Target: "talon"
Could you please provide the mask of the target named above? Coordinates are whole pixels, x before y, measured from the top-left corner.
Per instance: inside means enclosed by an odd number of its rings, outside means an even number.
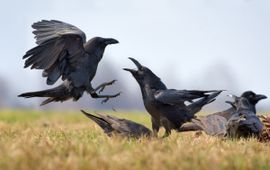
[[[104,91],[105,87],[104,85],[99,91],[98,93],[100,94],[100,93]]]
[[[102,100],[101,104],[102,104],[106,103],[109,99],[109,97],[107,98],[103,100]]]
[[[99,86],[101,86],[99,91],[98,92],[99,94],[104,91],[105,87],[113,84],[118,80],[112,80],[112,81],[105,83],[104,83],[101,85]]]
[[[118,81],[115,79],[113,80],[107,84],[111,85],[113,84]]]
[[[120,92],[115,95],[113,96],[115,97],[120,96],[122,92]]]

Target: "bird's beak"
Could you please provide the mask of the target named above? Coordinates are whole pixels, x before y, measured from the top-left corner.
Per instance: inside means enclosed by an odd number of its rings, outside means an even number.
[[[130,57],[128,58],[135,64],[138,69],[139,70],[140,70],[144,67],[135,59]]]
[[[229,104],[234,108],[236,109],[237,108],[234,102],[230,101],[225,101],[225,103]]]
[[[126,71],[127,71],[133,74],[135,74],[137,71],[133,69],[125,68],[122,69]]]
[[[232,98],[232,99],[236,101],[238,98],[239,100],[239,97],[235,95],[231,94],[227,95],[227,96]]]
[[[128,71],[133,74],[139,73],[138,72],[139,69],[140,71],[143,67],[136,59],[129,57],[130,60],[135,64],[138,69],[138,70],[126,68],[123,68],[123,70]]]
[[[119,41],[115,39],[111,38],[107,38],[106,40],[105,38],[105,43],[106,45],[115,44],[119,43]]]
[[[261,94],[257,94],[255,98],[256,98],[257,101],[264,99],[267,99],[267,96]]]

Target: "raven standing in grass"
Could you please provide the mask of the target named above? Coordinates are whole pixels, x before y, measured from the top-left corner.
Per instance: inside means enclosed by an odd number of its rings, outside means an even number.
[[[244,137],[245,138],[253,136],[258,137],[262,131],[264,126],[259,117],[255,114],[253,105],[251,104],[247,98],[243,97],[239,97],[233,96],[234,100],[233,102],[229,101],[225,102],[231,104],[232,108],[235,110],[231,112],[229,117],[228,120],[224,117],[217,114],[214,114],[197,119],[192,119],[192,122],[202,129],[207,134],[213,136],[225,137],[234,138]]]
[[[229,119],[227,124],[226,125],[227,136],[232,138],[236,138],[243,137],[245,138],[253,136],[258,138],[263,129],[263,124],[260,120],[259,118],[254,111],[252,104],[246,98],[242,97],[238,97],[234,96],[235,102],[226,102],[232,105],[235,109],[235,111]]]
[[[129,71],[137,81],[140,87],[142,94],[144,105],[147,110],[151,116],[153,135],[156,136],[161,126],[165,127],[166,133],[165,131],[164,137],[169,136],[172,129],[178,130],[181,126],[184,123],[191,120],[197,112],[199,112],[203,106],[210,103],[214,101],[216,96],[218,96],[222,91],[209,91],[187,90],[182,90],[168,89],[165,85],[150,69],[146,67],[141,65],[138,61],[132,58],[130,58],[136,66],[138,70],[124,68],[124,70]],[[192,103],[187,106],[185,103],[187,101]],[[196,99],[200,99],[196,101],[192,101]]]
[[[53,20],[43,20],[33,24],[34,32],[37,46],[26,52],[22,59],[26,59],[24,68],[31,67],[31,69],[39,69],[43,70],[42,76],[47,78],[47,84],[52,85],[61,77],[64,82],[60,85],[51,89],[41,91],[24,93],[18,96],[27,98],[34,97],[47,97],[47,99],[40,104],[44,105],[48,103],[60,101],[61,102],[71,99],[77,101],[82,96],[85,91],[89,93],[94,98],[104,98],[103,102],[120,95],[120,93],[113,95],[100,95],[96,93],[103,91],[106,86],[113,84],[115,80],[104,83],[93,89],[91,82],[96,73],[98,65],[103,55],[106,45],[119,43],[117,40],[110,38],[95,37],[87,41],[84,33],[79,28],[64,22]]]
[[[186,123],[181,126],[180,131],[190,131],[205,130],[201,128],[200,124],[208,124],[209,121],[211,121],[211,124],[216,127],[219,127],[220,122],[219,120],[224,118],[226,122],[227,121],[231,118],[232,114],[236,111],[236,107],[230,107],[229,109],[219,112],[211,114],[208,115],[200,118],[198,118],[192,122],[190,122]],[[252,91],[246,91],[240,96],[248,100],[250,104],[250,110],[252,110],[256,115],[256,105],[259,101],[267,98],[267,96],[261,94],[257,94]],[[213,129],[212,129],[213,131],[215,130]]]
[[[131,137],[135,138],[146,137],[150,137],[152,133],[151,134],[151,130],[144,126],[135,122],[129,120],[116,118],[117,117],[101,114],[95,113],[99,116],[95,116],[82,110],[81,111],[82,113],[89,118],[98,124],[104,131],[108,136],[112,136],[113,134],[118,135],[125,137]]]

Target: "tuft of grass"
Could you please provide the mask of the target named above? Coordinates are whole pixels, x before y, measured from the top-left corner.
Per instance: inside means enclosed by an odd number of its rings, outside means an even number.
[[[0,169],[11,170],[30,169],[45,170],[64,169],[62,170],[91,169],[110,169],[114,170],[139,169],[152,169],[156,170],[167,169],[200,169],[204,170],[215,169],[270,169],[270,143],[259,143],[256,139],[240,140],[222,140],[214,137],[210,137],[204,134],[198,137],[193,132],[183,133],[178,133],[174,132],[171,136],[165,139],[148,139],[144,138],[139,140],[122,138],[115,136],[110,138],[105,135],[99,127],[79,112],[47,112],[24,110],[2,110],[0,113]],[[109,113],[120,117],[130,119],[150,127],[150,119],[148,114],[132,112],[128,113]]]

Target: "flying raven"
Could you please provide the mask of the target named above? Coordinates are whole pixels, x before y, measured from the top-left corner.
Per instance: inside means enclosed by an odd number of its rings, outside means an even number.
[[[122,136],[123,137],[130,137],[135,138],[146,137],[150,137],[152,133],[151,132],[148,128],[142,125],[132,121],[124,119],[120,119],[113,116],[106,115],[98,113],[95,113],[99,116],[95,116],[82,110],[81,111],[82,113],[89,118],[99,125],[108,136],[112,136],[113,134]]]
[[[191,120],[198,111],[200,111],[203,106],[210,103],[214,101],[216,96],[217,96],[222,92],[217,90],[211,91],[187,90],[182,90],[168,89],[158,76],[155,75],[150,69],[146,67],[141,65],[138,61],[132,58],[128,58],[137,66],[137,70],[134,69],[124,68],[124,70],[129,71],[137,81],[140,87],[143,99],[144,105],[146,109],[151,116],[153,135],[156,136],[161,126],[165,127],[166,133],[165,131],[164,137],[170,135],[172,129],[178,130],[181,126],[184,123]],[[192,103],[187,106],[185,103],[187,101]],[[197,102],[193,100],[198,99]]]
[[[41,91],[24,93],[18,96],[27,98],[34,97],[47,97],[47,99],[40,104],[44,105],[51,102],[62,102],[71,99],[76,101],[82,96],[85,91],[89,93],[94,98],[105,98],[103,102],[120,95],[120,93],[113,95],[100,95],[96,93],[103,91],[106,86],[113,84],[115,80],[104,83],[93,89],[91,82],[95,75],[97,70],[98,64],[102,58],[106,46],[112,44],[118,43],[117,39],[96,37],[86,41],[86,34],[78,28],[70,24],[55,20],[43,20],[33,24],[34,32],[37,46],[27,51],[23,58],[25,61],[25,68],[30,67],[33,69],[39,69],[43,70],[42,76],[47,78],[47,84],[52,85],[61,77],[64,82],[60,85],[51,89]]]

